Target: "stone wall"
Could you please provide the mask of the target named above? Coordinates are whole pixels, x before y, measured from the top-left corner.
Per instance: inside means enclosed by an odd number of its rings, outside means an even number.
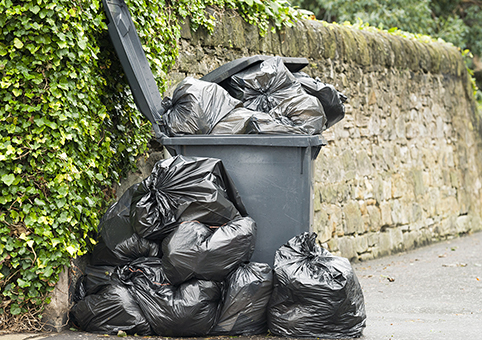
[[[366,31],[309,21],[299,23],[281,33],[270,33],[261,39],[256,28],[248,25],[239,16],[227,13],[222,14],[214,13],[219,19],[216,31],[211,36],[202,30],[191,32],[187,23],[183,28],[178,61],[171,73],[172,87],[187,76],[201,77],[215,68],[239,57],[261,54],[309,58],[310,65],[302,71],[333,85],[349,97],[345,119],[324,133],[329,143],[322,150],[316,161],[314,230],[318,233],[319,241],[333,252],[351,259],[365,260],[482,229],[481,217],[482,193],[481,175],[482,169],[480,136],[474,126],[475,108],[467,73],[460,53],[453,46],[439,43],[422,43],[383,33]]]

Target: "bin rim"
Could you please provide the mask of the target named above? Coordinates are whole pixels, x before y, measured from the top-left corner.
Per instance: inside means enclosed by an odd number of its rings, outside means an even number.
[[[320,135],[248,135],[196,135],[169,137],[162,137],[157,140],[164,146],[193,145],[227,145],[260,146],[283,147],[314,147],[323,146],[327,144],[325,139]]]

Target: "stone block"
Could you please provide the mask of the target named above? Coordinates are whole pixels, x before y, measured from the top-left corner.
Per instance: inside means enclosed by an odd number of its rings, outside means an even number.
[[[338,246],[341,256],[342,256],[350,260],[358,259],[358,255],[355,249],[354,244],[354,238],[352,237],[344,237],[339,239],[338,240]]]
[[[61,332],[67,328],[67,317],[69,309],[69,283],[68,270],[65,265],[59,276],[59,280],[50,295],[51,302],[46,306],[44,311],[42,314],[42,320],[45,324],[45,329],[50,331]]]
[[[380,208],[375,205],[369,205],[367,206],[368,216],[369,217],[368,222],[367,229],[370,231],[376,232],[380,230],[382,222]]]
[[[356,161],[357,167],[356,171],[359,176],[368,176],[372,174],[373,170],[373,168],[371,160],[368,155],[366,151],[363,150],[356,153]]]
[[[346,204],[343,208],[344,224],[344,231],[345,235],[348,235],[356,233],[364,233],[364,223],[358,203],[354,201],[350,201],[350,202]]]
[[[324,211],[319,211],[314,214],[314,231],[317,233],[318,239],[321,243],[327,242],[332,236],[333,234],[333,228],[331,224],[330,223],[328,214]]]
[[[368,250],[368,243],[367,236],[365,235],[359,235],[354,238],[354,247],[357,254],[361,254],[367,252]]]
[[[392,215],[391,203],[388,201],[384,201],[380,203],[381,220],[382,226],[388,226],[393,224],[392,219],[391,215]]]

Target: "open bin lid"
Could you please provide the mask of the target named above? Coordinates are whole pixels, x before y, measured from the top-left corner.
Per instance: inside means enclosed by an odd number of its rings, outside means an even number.
[[[251,66],[260,63],[269,58],[273,58],[271,56],[261,55],[254,55],[256,56],[240,58],[227,63],[217,68],[211,72],[202,77],[201,80],[212,82],[219,84],[223,83],[225,81],[235,74],[242,71]],[[309,64],[308,60],[305,58],[285,57],[281,57],[283,62],[290,72],[297,72]]]
[[[157,138],[161,136],[159,128],[164,110],[162,104],[162,98],[146,57],[136,30],[127,6],[124,0],[102,0],[107,17],[109,34],[126,76],[129,84],[136,104],[140,112],[152,123]]]

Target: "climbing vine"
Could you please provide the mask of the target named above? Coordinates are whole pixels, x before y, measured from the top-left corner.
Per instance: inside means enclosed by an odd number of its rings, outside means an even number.
[[[118,169],[128,169],[135,165],[135,159],[144,153],[151,134],[151,127],[135,108],[122,70],[109,40],[102,3],[98,0],[0,0],[0,282],[0,329],[13,327],[10,321],[29,314],[39,323],[39,315],[63,268],[69,265],[70,258],[85,254],[95,244],[94,235],[99,219],[113,195],[110,189],[122,174]],[[178,54],[178,40],[180,36],[180,18],[190,17],[192,28],[204,27],[212,31],[216,20],[206,14],[205,7],[210,6],[238,10],[247,21],[260,27],[260,33],[265,35],[270,20],[279,28],[306,14],[290,8],[285,0],[128,0],[127,2],[160,90],[164,91],[167,84],[167,73],[174,63]],[[33,328],[32,323],[24,322],[23,329]]]

